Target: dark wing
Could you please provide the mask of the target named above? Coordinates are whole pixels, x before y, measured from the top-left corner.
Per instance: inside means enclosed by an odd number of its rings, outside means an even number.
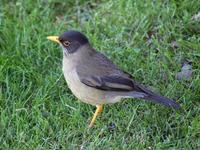
[[[132,80],[118,76],[90,76],[86,77],[80,77],[80,81],[88,86],[103,90],[112,91],[133,91],[134,89],[134,85],[132,81]]]
[[[87,64],[82,64],[78,66],[77,66],[76,70],[79,77],[80,81],[86,85],[97,89],[113,91],[133,91],[134,89],[134,84],[131,78],[131,75],[130,75],[126,73],[121,70],[106,57],[102,54],[97,52],[85,63]]]

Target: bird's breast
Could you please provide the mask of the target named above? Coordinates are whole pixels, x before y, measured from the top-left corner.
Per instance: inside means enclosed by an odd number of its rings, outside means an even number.
[[[67,68],[63,67],[63,71],[65,79],[68,85],[68,86],[74,95],[80,100],[86,103],[93,104],[91,105],[96,105],[105,103],[105,94],[104,92],[90,87],[86,85],[81,82],[77,73],[76,68],[74,68],[70,70]]]

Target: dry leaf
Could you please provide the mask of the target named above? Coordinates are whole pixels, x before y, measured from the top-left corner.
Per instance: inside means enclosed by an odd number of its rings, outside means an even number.
[[[177,79],[180,80],[186,79],[190,79],[191,75],[192,77],[192,71],[193,73],[191,62],[185,62],[182,67],[181,70],[182,71],[177,74]]]

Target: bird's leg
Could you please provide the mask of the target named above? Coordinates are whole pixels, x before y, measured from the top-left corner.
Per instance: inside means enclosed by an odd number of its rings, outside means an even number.
[[[89,126],[90,129],[93,125],[96,119],[96,118],[98,115],[99,114],[103,111],[103,105],[98,105],[96,106],[97,108],[90,123]]]

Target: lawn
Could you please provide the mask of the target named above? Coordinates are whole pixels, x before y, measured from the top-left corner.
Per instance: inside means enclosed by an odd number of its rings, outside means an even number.
[[[14,0],[10,1],[0,0],[0,149],[117,149],[200,149],[200,24],[200,17],[194,15],[200,13],[200,0],[159,0],[155,1],[147,0],[101,0],[89,1],[83,0],[77,1],[69,0],[65,2],[57,0]],[[142,100],[134,99],[127,99],[112,105],[106,105],[102,114],[97,120],[95,125],[92,129],[88,129],[88,125],[95,110],[95,107],[80,102],[71,92],[66,83],[61,69],[62,61],[62,52],[59,46],[45,39],[49,35],[59,35],[68,29],[75,29],[84,33],[96,49],[104,53],[125,71],[131,73],[135,80],[166,96],[176,100],[183,107],[178,111],[156,104]],[[193,74],[180,79],[176,78],[184,64],[188,64]]]

